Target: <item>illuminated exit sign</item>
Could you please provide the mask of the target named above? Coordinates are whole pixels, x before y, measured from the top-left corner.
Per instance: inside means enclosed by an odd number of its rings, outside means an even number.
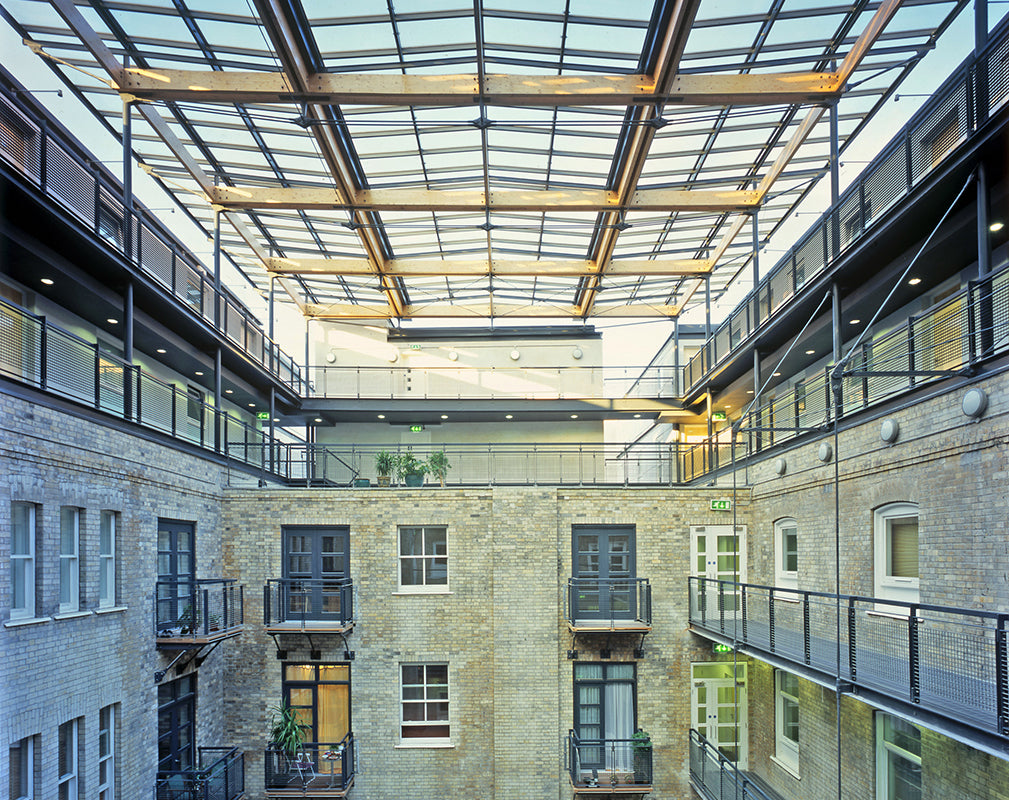
[[[711,415],[712,421],[725,421],[727,418],[727,413],[723,410],[714,410]]]
[[[262,412],[257,412],[256,417],[260,420],[268,420],[270,417],[269,412],[264,411]]]
[[[710,509],[714,511],[732,511],[732,500],[728,499],[713,500],[710,501]]]
[[[421,432],[425,430],[425,426],[421,424],[415,424],[409,426],[409,432]]]
[[[719,654],[732,652],[732,647],[728,645],[719,643],[713,643],[712,648],[714,653]]]

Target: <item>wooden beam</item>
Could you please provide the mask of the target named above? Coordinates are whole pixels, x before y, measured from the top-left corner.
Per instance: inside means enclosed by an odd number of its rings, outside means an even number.
[[[478,75],[309,74],[301,81],[283,72],[256,72],[126,68],[113,76],[120,92],[147,100],[232,103],[277,102],[405,106],[417,105],[430,106],[470,105],[481,96]],[[482,102],[491,105],[515,105],[545,107],[653,104],[658,101],[697,105],[804,103],[820,101],[837,93],[840,82],[837,74],[796,72],[763,74],[703,74],[679,75],[668,81],[665,89],[658,89],[652,76],[611,74],[521,75],[486,75]]]
[[[583,260],[491,260],[394,259],[386,261],[380,273],[393,277],[474,276],[587,277],[599,274],[599,267],[594,262]],[[265,265],[268,272],[277,275],[323,276],[328,275],[353,276],[373,276],[377,274],[375,266],[368,259],[308,258],[274,258],[266,259]],[[676,276],[703,275],[710,272],[713,261],[703,259],[675,259],[653,260],[634,259],[611,262],[606,272],[607,276]]]
[[[226,209],[344,209],[378,211],[439,211],[462,212],[503,211],[562,212],[609,211],[621,208],[616,193],[603,190],[527,190],[497,191],[450,191],[390,189],[361,191],[348,203],[337,189],[311,187],[239,187],[217,186],[206,189],[209,201]],[[624,207],[628,209],[658,211],[723,211],[744,210],[757,206],[760,198],[759,192],[751,190],[697,190],[647,189],[634,192]]]

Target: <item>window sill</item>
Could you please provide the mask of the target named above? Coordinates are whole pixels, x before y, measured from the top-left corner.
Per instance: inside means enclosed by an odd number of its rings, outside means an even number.
[[[446,590],[408,590],[402,589],[393,593],[393,596],[437,596],[454,595],[453,591],[445,589]]]
[[[53,617],[33,617],[29,618],[17,618],[8,620],[4,624],[4,628],[9,628],[26,626],[47,623],[52,621]]]
[[[60,620],[80,618],[93,615],[90,610],[79,610],[73,611],[59,612],[53,616],[53,620]]]
[[[454,749],[455,745],[449,740],[427,740],[420,739],[416,740],[402,740],[394,746],[394,749]]]
[[[118,605],[116,606],[100,607],[93,610],[93,614],[100,615],[125,612],[129,607],[122,605]]]
[[[790,764],[774,755],[771,755],[770,760],[790,776],[796,780],[801,780],[797,767]]]

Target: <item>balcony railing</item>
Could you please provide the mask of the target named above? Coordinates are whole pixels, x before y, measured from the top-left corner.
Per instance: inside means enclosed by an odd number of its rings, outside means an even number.
[[[572,785],[576,793],[622,792],[633,793],[651,792],[652,780],[652,744],[649,738],[607,739],[580,739],[574,731],[570,731],[566,743],[566,764]]]
[[[480,367],[452,365],[448,366],[334,366],[312,367],[309,371],[309,394],[313,397],[372,399],[568,399],[639,397],[644,398],[671,398],[679,396],[678,370],[673,367],[533,366]]]
[[[971,284],[920,314],[913,316],[891,331],[865,340],[850,358],[842,379],[842,416],[852,414],[899,394],[1009,351],[1009,266]],[[737,461],[798,436],[801,430],[827,426],[833,422],[835,408],[829,379],[833,364],[827,364],[819,374],[755,406],[746,419],[736,446]],[[731,444],[727,428],[715,441],[680,449],[679,474],[685,482],[731,464]]]
[[[243,353],[298,394],[303,392],[303,376],[299,366],[264,334],[259,322],[235,296],[223,287],[218,291],[212,274],[141,205],[127,215],[120,183],[69,138],[10,95],[0,95],[0,122],[8,136],[0,136],[0,159],[35,188],[70,214],[83,229],[102,239],[144,274],[173,295],[179,304],[219,331]],[[124,234],[129,221],[129,252]]]
[[[348,733],[341,742],[327,743],[305,742],[294,755],[272,746],[265,751],[265,785],[267,796],[307,795],[314,797],[344,796],[352,786],[355,774],[355,751],[353,733]]]
[[[197,769],[158,772],[154,794],[155,800],[237,800],[244,796],[244,754],[236,748],[214,747],[199,747],[198,752],[199,765]]]
[[[269,580],[264,588],[264,623],[268,630],[282,631],[307,629],[322,631],[330,630],[337,631],[349,629],[354,623],[353,594],[353,584],[351,579],[312,579],[292,578]]]
[[[691,728],[689,735],[689,766],[691,783],[694,789],[706,800],[779,800],[778,796],[767,792],[759,786],[744,772],[740,770],[700,733]]]
[[[648,631],[651,627],[651,587],[647,578],[627,579],[610,579],[573,577],[568,580],[566,618],[572,628],[583,632],[600,631]]]
[[[694,629],[713,633],[753,652],[771,655],[914,705],[982,731],[1009,737],[1009,649],[1007,645],[1008,614],[900,602],[876,598],[787,589],[693,577],[689,581],[689,620]]]
[[[155,632],[159,646],[178,646],[232,637],[241,631],[244,621],[244,586],[236,584],[232,579],[200,579],[196,580],[161,580],[156,583]]]
[[[1005,23],[992,33],[989,44],[979,58],[968,58],[854,182],[841,197],[788,252],[718,328],[687,365],[685,380],[690,392],[700,391],[709,372],[732,357],[733,350],[747,341],[756,330],[799,295],[804,287],[832,266],[836,259],[855,245],[868,230],[974,133],[983,121],[994,115],[1009,98],[1009,62],[1006,58],[1009,29]],[[979,91],[978,75],[986,75],[985,91]]]
[[[398,454],[409,450],[421,461],[434,452],[445,452],[451,466],[446,477],[446,485],[671,485],[677,481],[676,445],[663,443],[619,444],[509,443],[504,442],[479,444],[457,443],[406,447],[398,443],[368,445],[283,443],[277,442],[271,453],[253,455],[254,445],[233,444],[228,451],[236,458],[267,462],[273,474],[289,482],[314,486],[350,486],[356,479],[365,478],[376,484],[375,455],[383,450]],[[428,484],[437,482],[428,474]]]

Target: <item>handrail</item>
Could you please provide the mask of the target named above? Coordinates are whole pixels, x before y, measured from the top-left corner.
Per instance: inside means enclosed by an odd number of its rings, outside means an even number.
[[[356,770],[355,740],[353,732],[348,732],[340,742],[302,742],[296,753],[290,753],[273,744],[264,750],[264,782],[266,790],[291,790],[299,792],[311,792],[342,791],[348,789],[354,781]]]
[[[754,654],[782,659],[829,677],[894,698],[976,729],[1009,738],[1009,648],[1006,643],[1009,614],[982,610],[717,580],[697,576],[688,578],[689,622],[696,629],[709,632]]]
[[[691,728],[689,732],[689,767],[691,782],[695,789],[707,800],[780,800],[780,797],[770,795],[754,782],[728,758],[695,729]]]
[[[839,257],[858,244],[864,234],[900,199],[908,195],[924,176],[936,169],[1009,99],[1006,79],[1009,68],[1004,58],[989,58],[1003,49],[1009,35],[1009,23],[1003,22],[991,35],[984,52],[967,58],[843,193],[837,203],[824,212],[795,245],[774,266],[713,333],[686,365],[687,395],[700,390],[711,371],[729,359],[736,348],[748,342],[758,329],[801,294],[802,288],[830,269]],[[977,75],[983,71],[988,75],[988,86],[1002,86],[1002,93],[977,92]],[[834,251],[835,234],[841,246]]]
[[[226,286],[216,286],[212,273],[148,210],[139,203],[127,214],[121,182],[88,154],[62,127],[33,110],[16,96],[0,87],[0,115],[12,137],[20,133],[15,153],[8,150],[0,139],[0,158],[48,198],[70,213],[75,220],[177,299],[180,306],[211,326],[267,372],[300,395],[305,385],[301,367],[264,333],[260,321]],[[128,218],[130,237],[124,236]]]
[[[155,635],[160,638],[216,638],[231,635],[244,624],[244,586],[231,579],[208,579],[162,578],[155,583]]]
[[[638,789],[651,785],[653,776],[653,747],[651,739],[645,735],[623,739],[609,738],[583,739],[573,730],[569,730],[566,740],[565,762],[573,787],[593,789],[607,786],[614,788],[623,785]]]
[[[567,589],[566,618],[569,623],[590,621],[594,623],[606,623],[615,628],[631,621],[651,626],[652,600],[650,581],[646,578],[621,578],[569,577]]]
[[[352,624],[354,620],[353,581],[349,578],[283,578],[267,580],[263,591],[264,625],[270,627],[294,622],[303,625],[309,622],[316,626],[327,621],[341,627]]]
[[[198,766],[192,769],[180,770],[159,770],[153,792],[155,800],[237,800],[244,795],[244,753],[236,747],[212,747],[200,746],[198,750]]]

